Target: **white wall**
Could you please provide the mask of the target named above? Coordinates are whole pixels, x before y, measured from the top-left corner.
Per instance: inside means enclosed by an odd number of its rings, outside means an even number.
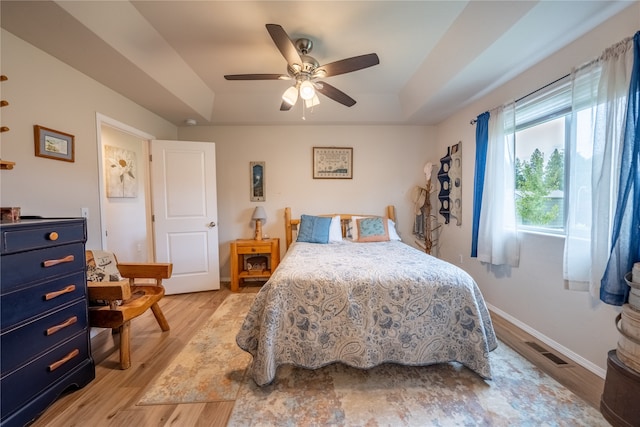
[[[6,31],[1,31],[1,58],[2,74],[7,75],[9,80],[1,84],[2,98],[9,102],[9,106],[1,109],[1,124],[10,128],[10,132],[2,133],[0,146],[2,159],[17,162],[14,169],[0,172],[0,203],[4,206],[20,206],[24,215],[59,216],[80,216],[82,207],[88,207],[90,212],[88,224],[88,247],[101,248],[99,211],[97,137],[96,113],[100,113],[160,138],[176,139],[177,128],[170,123],[109,89]],[[71,163],[34,156],[33,128],[36,124],[75,135],[75,162]]]
[[[640,4],[636,4],[554,55],[442,123],[437,128],[437,139],[440,153],[459,140],[463,140],[463,222],[461,226],[446,225],[442,233],[440,253],[442,258],[460,265],[476,279],[488,303],[563,352],[582,361],[585,365],[600,375],[605,374],[607,352],[617,346],[618,334],[613,324],[619,309],[594,300],[587,293],[564,290],[562,267],[564,238],[522,233],[520,267],[511,269],[491,269],[470,257],[475,151],[475,127],[469,124],[470,120],[483,112],[520,97],[570,72],[571,68],[596,57],[607,47],[635,33],[640,27]]]
[[[151,211],[148,196],[148,157],[147,142],[140,138],[106,125],[101,125],[101,140],[103,148],[107,146],[122,148],[135,154],[135,165],[134,169],[137,192],[136,197],[104,197],[103,202],[104,222],[106,226],[106,249],[116,253],[120,261],[135,262],[147,262],[154,258],[150,256],[149,244],[153,240],[149,237],[152,233],[147,220],[147,213]],[[103,172],[105,176],[109,173],[109,164],[103,149]]]
[[[229,242],[238,238],[252,238],[251,214],[256,205],[264,205],[268,219],[262,230],[270,236],[281,238],[281,251],[284,252],[284,207],[292,207],[292,215],[334,213],[363,213],[384,215],[386,205],[395,204],[399,231],[405,241],[412,242],[413,221],[411,191],[415,185],[424,184],[423,166],[427,160],[435,160],[433,147],[435,142],[433,128],[417,126],[252,126],[184,127],[179,129],[179,140],[210,141],[216,144],[221,277],[229,277]],[[312,150],[313,146],[336,146],[353,147],[353,179],[312,179]],[[250,161],[265,161],[266,202],[250,202]]]

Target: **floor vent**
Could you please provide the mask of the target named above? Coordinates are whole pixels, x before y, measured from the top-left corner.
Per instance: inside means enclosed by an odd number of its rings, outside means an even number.
[[[555,354],[550,352],[545,348],[539,344],[535,342],[528,341],[524,343],[534,350],[542,355],[554,363],[558,367],[566,367],[571,365],[563,359]]]

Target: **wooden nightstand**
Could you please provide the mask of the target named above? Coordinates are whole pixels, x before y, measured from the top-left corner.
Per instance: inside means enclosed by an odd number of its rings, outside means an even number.
[[[230,243],[231,290],[235,292],[239,291],[240,283],[247,278],[255,278],[268,279],[279,264],[280,257],[279,238],[271,238],[262,240],[244,239],[239,239]],[[270,255],[270,263],[265,270],[253,270],[249,271],[245,269],[244,257],[247,255],[254,255],[258,256],[262,254],[266,254]]]

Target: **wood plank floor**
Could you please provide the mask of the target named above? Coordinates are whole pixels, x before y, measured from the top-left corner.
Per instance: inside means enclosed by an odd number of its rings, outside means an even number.
[[[146,313],[132,322],[132,366],[127,370],[120,370],[114,338],[108,330],[92,339],[92,350],[96,364],[96,379],[84,388],[64,395],[45,411],[34,423],[33,427],[76,426],[178,426],[183,427],[196,426],[225,427],[235,402],[206,403],[171,405],[135,406],[146,387],[170,362],[231,292],[227,283],[219,291],[167,296],[160,302],[171,327],[171,332],[162,333],[151,313]],[[601,378],[576,364],[572,363],[560,368],[546,357],[531,348],[526,342],[535,340],[492,313],[495,330],[501,340],[512,347],[598,409],[604,382]],[[247,285],[241,288],[241,292],[256,292],[261,288],[256,285]]]

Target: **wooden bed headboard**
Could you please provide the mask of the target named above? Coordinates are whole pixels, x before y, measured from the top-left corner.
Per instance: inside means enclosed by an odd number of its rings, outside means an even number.
[[[293,240],[293,232],[297,230],[301,219],[293,219],[291,215],[291,207],[285,207],[285,223],[286,245],[287,251]],[[318,215],[316,216],[332,217],[336,215],[340,215],[341,220],[342,232],[343,238],[346,237],[346,233],[349,222],[353,216],[365,217],[369,216],[380,216],[368,214],[363,215],[359,214],[335,214],[326,214]],[[392,205],[388,205],[385,210],[385,216],[395,222],[396,221],[395,212],[395,207]]]

